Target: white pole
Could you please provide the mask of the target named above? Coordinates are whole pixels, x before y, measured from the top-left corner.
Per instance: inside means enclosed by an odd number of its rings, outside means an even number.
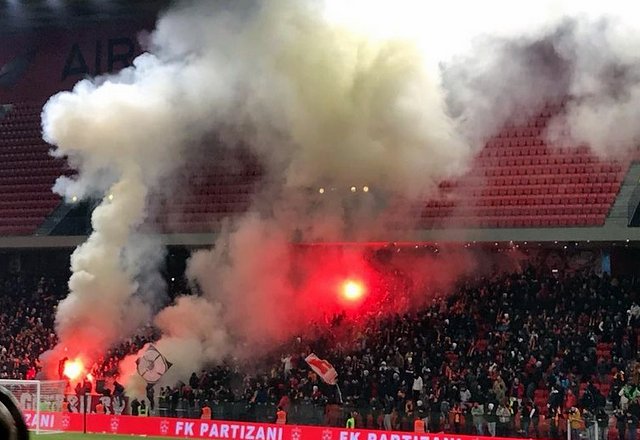
[[[40,406],[41,394],[41,383],[38,379],[38,381],[36,381],[36,421],[37,419],[36,428],[36,434],[39,435],[40,433],[40,429],[41,417],[40,410],[41,404]]]
[[[336,386],[338,395],[340,402],[340,404],[342,404],[344,403],[342,397],[341,391],[339,386],[336,382]]]
[[[595,431],[594,429],[595,435],[595,439],[593,440],[599,440],[599,427],[597,421],[597,420],[593,423],[595,423]]]

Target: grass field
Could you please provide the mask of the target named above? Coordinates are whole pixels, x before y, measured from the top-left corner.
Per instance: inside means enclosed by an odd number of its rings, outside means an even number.
[[[156,437],[147,437],[123,436],[104,434],[79,434],[71,433],[49,434],[42,434],[37,436],[32,433],[30,439],[47,440],[117,440],[133,439],[156,440],[166,440],[166,438]]]

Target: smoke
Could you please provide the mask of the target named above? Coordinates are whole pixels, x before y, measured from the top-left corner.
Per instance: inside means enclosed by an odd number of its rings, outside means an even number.
[[[201,366],[213,359],[221,359],[228,355],[231,345],[228,335],[221,324],[222,312],[219,305],[198,297],[180,297],[174,304],[163,309],[155,318],[154,323],[163,334],[163,338],[154,345],[160,352],[168,355],[173,365],[162,378],[163,383],[175,383],[179,381],[188,379],[196,366]],[[121,363],[120,368],[125,378],[125,385],[130,393],[143,396],[146,384],[142,378],[136,374],[136,366],[135,362],[139,355],[128,355]],[[144,347],[141,352],[145,351],[148,347]]]
[[[68,199],[77,200],[97,193],[104,197],[91,216],[93,231],[87,241],[76,249],[71,258],[70,294],[59,305],[56,317],[56,328],[60,342],[49,359],[80,355],[90,360],[94,359],[152,317],[163,287],[157,272],[162,259],[157,240],[151,234],[143,238],[135,233],[148,217],[147,207],[149,190],[157,186],[179,166],[185,149],[210,130],[212,124],[208,118],[215,114],[216,103],[225,89],[221,87],[206,87],[202,78],[194,79],[203,69],[168,60],[160,55],[144,54],[136,59],[133,66],[113,76],[81,81],[71,92],[63,92],[51,98],[44,106],[42,120],[44,139],[56,146],[52,154],[59,157],[67,157],[71,166],[78,170],[77,178],[60,178],[54,189]],[[198,91],[188,87],[192,81],[203,85]]]
[[[568,92],[571,97],[564,114],[552,122],[549,133],[552,140],[575,145],[587,145],[600,156],[608,157],[621,155],[637,148],[640,140],[640,129],[635,122],[640,115],[640,58],[637,53],[640,46],[640,32],[636,26],[630,26],[619,17],[592,23],[577,23],[570,38],[563,39],[558,46],[558,53],[570,62],[572,79]]]
[[[560,110],[553,114],[545,133],[549,144],[563,148],[587,146],[600,157],[612,159],[624,157],[638,146],[640,131],[631,121],[636,119],[640,106],[640,60],[637,54],[640,47],[640,29],[624,20],[621,9],[613,7],[605,14],[581,14],[566,15],[553,26],[540,27],[537,32],[507,37],[486,36],[475,41],[472,54],[461,55],[449,61],[443,68],[443,77],[450,107],[467,138],[472,141],[485,140],[501,128],[505,121],[520,123],[539,112],[545,104],[560,105]]]
[[[549,141],[590,145],[599,155],[618,154],[634,147],[640,130],[632,122],[638,110],[638,28],[627,23],[629,2],[608,2],[606,11],[589,2],[537,2],[523,6],[508,2],[452,2],[437,9],[423,1],[276,0],[267,2],[183,2],[162,16],[149,39],[148,52],[136,59],[133,66],[115,75],[81,82],[71,91],[53,96],[42,111],[44,136],[78,172],[76,179],[60,179],[55,189],[66,197],[105,196],[92,216],[93,234],[73,255],[69,297],[60,304],[56,320],[61,346],[95,356],[128,335],[153,315],[163,286],[158,277],[159,245],[150,234],[140,246],[137,233],[149,215],[148,193],[171,189],[168,180],[177,170],[200,162],[201,142],[214,132],[231,147],[248,146],[266,171],[249,214],[228,223],[212,249],[193,254],[186,275],[202,296],[180,299],[154,317],[155,325],[164,333],[157,346],[176,366],[167,382],[242,350],[270,347],[324,314],[336,301],[319,293],[330,285],[298,279],[298,258],[289,243],[298,240],[386,239],[389,235],[389,222],[408,218],[411,204],[433,194],[441,181],[462,176],[486,140],[516,115],[526,119],[548,102],[566,102],[564,109],[549,124]],[[337,259],[346,266],[361,268],[363,255]],[[450,264],[471,267],[460,257],[452,257]],[[131,358],[122,365],[123,372],[133,372]],[[328,265],[342,276],[344,267]],[[437,266],[442,273],[459,274]]]

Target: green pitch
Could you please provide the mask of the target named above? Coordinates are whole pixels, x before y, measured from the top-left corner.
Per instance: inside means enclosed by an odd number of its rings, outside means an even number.
[[[47,434],[36,435],[32,433],[31,435],[31,439],[44,440],[129,440],[133,439],[156,440],[167,440],[166,438],[141,436],[140,437],[132,436],[123,436],[104,434],[77,434],[73,433]]]

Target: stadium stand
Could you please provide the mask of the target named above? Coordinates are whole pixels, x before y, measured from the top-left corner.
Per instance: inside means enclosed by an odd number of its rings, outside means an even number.
[[[562,111],[562,104],[549,104],[541,112],[522,124],[512,124],[507,126],[488,142],[475,162],[469,175],[457,182],[450,182],[442,185],[442,197],[428,202],[422,213],[422,225],[427,228],[447,226],[452,227],[574,227],[603,225],[632,160],[602,161],[586,148],[572,145],[549,145],[545,139],[545,130],[550,118]]]
[[[153,221],[161,231],[187,233],[208,232],[219,227],[220,223],[224,218],[245,212],[249,207],[256,188],[256,183],[262,173],[261,168],[254,157],[244,151],[233,151],[222,149],[215,149],[205,156],[203,164],[198,168],[192,167],[189,171],[189,175],[177,177],[184,180],[184,185],[176,185],[170,197],[163,195],[155,196],[155,203],[159,204],[158,215]]]
[[[498,418],[497,433],[510,436],[530,435],[561,438],[568,418],[580,418],[578,433],[600,416],[612,439],[623,429],[635,429],[640,412],[640,365],[636,360],[640,331],[640,308],[638,304],[638,282],[634,278],[598,276],[586,272],[559,274],[529,268],[523,272],[466,280],[448,297],[435,299],[428,307],[409,315],[371,318],[364,327],[353,330],[352,325],[336,319],[321,337],[292,341],[252,371],[246,371],[235,361],[193,374],[188,382],[161,389],[151,397],[154,414],[198,418],[205,402],[212,408],[214,419],[271,421],[276,405],[286,407],[291,423],[341,425],[345,414],[357,409],[357,426],[370,428],[412,430],[415,415],[427,419],[430,432],[451,431],[466,433],[489,432],[489,422]],[[51,317],[57,298],[55,286],[45,280],[21,278],[19,282],[4,280],[0,304],[0,377],[23,378],[34,375],[38,367],[37,355],[55,343]],[[113,349],[93,370],[98,378],[113,376],[116,362],[156,337],[151,329]],[[344,405],[338,405],[335,389],[323,383],[308,367],[303,358],[312,350],[330,361],[338,372]],[[344,340],[336,342],[335,335],[343,334]],[[11,301],[19,293],[21,301]]]
[[[50,146],[43,141],[40,126],[40,118],[42,103],[17,103],[7,107],[5,115],[0,119],[0,235],[34,234],[36,229],[60,202],[60,197],[52,193],[51,189],[57,177],[65,173],[64,161],[50,157],[48,153]]]
[[[427,202],[419,215],[423,228],[454,227],[470,228],[549,227],[602,226],[620,189],[631,160],[602,161],[585,148],[559,148],[547,145],[544,139],[544,129],[551,116],[559,111],[561,107],[551,105],[524,124],[508,126],[488,142],[479,155],[468,175],[458,181],[441,184],[441,196]],[[56,177],[67,172],[62,161],[48,156],[49,147],[41,138],[40,117],[41,103],[15,103],[0,121],[0,148],[3,161],[0,171],[0,234],[33,234],[37,228],[60,202],[60,198],[50,192]],[[158,196],[159,215],[154,221],[162,231],[187,233],[208,232],[216,228],[224,217],[244,212],[248,208],[256,182],[262,173],[259,166],[251,155],[213,149],[210,162],[185,178],[184,184],[168,198]]]

